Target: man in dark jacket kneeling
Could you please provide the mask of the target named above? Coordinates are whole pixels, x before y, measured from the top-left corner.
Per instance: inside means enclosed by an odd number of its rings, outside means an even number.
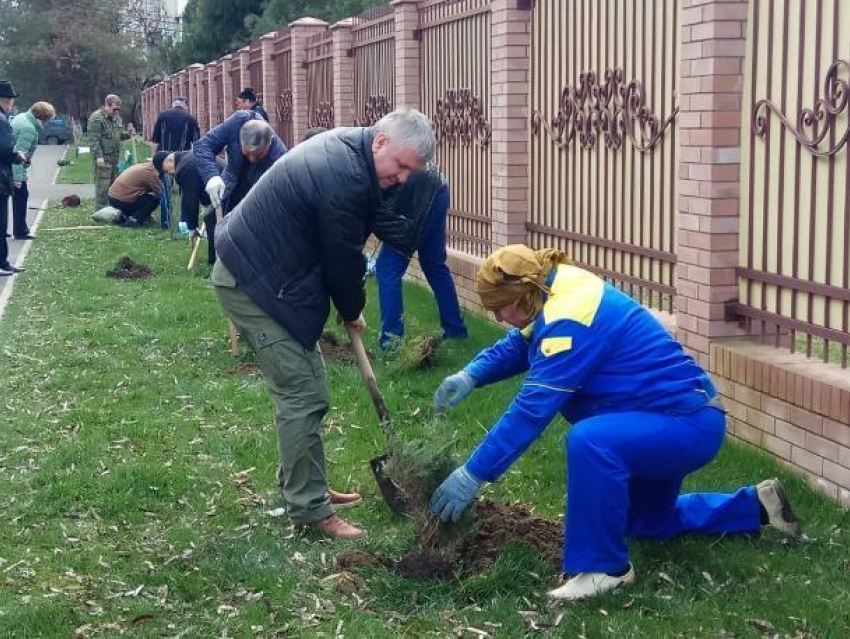
[[[401,184],[432,159],[436,145],[430,120],[416,110],[389,113],[373,127],[341,128],[326,132],[296,146],[273,165],[220,225],[215,236],[218,259],[210,277],[223,308],[255,351],[275,403],[280,467],[277,477],[289,516],[296,525],[306,525],[332,537],[356,539],[365,533],[336,516],[335,509],[360,503],[360,495],[328,491],[320,424],[328,408],[329,396],[325,368],[317,343],[333,304],[342,320],[359,332],[366,326],[361,313],[365,304],[363,244],[370,233],[407,255],[413,252],[424,220],[385,204],[383,190]]]

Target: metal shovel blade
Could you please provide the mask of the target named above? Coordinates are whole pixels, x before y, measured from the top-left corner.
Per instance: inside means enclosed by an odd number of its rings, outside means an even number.
[[[392,512],[399,515],[404,515],[408,513],[408,506],[399,487],[388,474],[386,466],[388,459],[388,455],[384,454],[370,460],[370,466],[377,484],[384,500]]]

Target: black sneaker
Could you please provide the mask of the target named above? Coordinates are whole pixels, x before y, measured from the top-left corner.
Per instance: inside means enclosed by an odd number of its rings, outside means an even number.
[[[9,274],[21,273],[24,270],[15,266],[14,266],[7,262],[6,264],[0,266],[0,270],[6,271],[8,275]]]

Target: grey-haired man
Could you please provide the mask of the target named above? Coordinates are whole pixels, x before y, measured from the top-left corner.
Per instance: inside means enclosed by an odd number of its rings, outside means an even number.
[[[366,327],[361,313],[365,304],[363,244],[370,233],[407,255],[412,253],[421,232],[422,220],[400,214],[393,206],[384,206],[384,190],[403,183],[433,157],[436,143],[430,121],[420,112],[411,110],[389,113],[373,127],[339,128],[318,135],[296,146],[279,160],[220,225],[217,236],[218,258],[210,278],[225,311],[254,350],[276,407],[279,459],[278,483],[292,522],[334,537],[354,540],[365,533],[336,515],[335,510],[358,502],[361,496],[328,490],[320,425],[329,405],[327,377],[317,342],[333,304],[343,322],[359,332]]]
[[[220,207],[224,216],[235,208],[261,176],[287,151],[286,147],[260,115],[252,111],[237,111],[198,140],[193,149],[206,190],[214,209]],[[215,263],[214,236],[216,221],[214,210],[205,217],[208,238],[209,264]],[[227,164],[221,176],[215,158],[223,149],[227,149]]]

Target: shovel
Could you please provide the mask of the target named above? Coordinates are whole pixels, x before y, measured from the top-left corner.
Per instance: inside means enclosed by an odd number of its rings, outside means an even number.
[[[388,443],[388,452],[370,460],[370,465],[377,484],[385,502],[394,513],[401,515],[406,514],[408,509],[402,491],[389,475],[386,468],[387,462],[392,451],[390,443],[393,427],[388,410],[378,388],[377,381],[361,339],[359,332],[350,326],[346,325],[346,329],[354,352],[357,365],[379,419],[379,425],[387,437]]]

